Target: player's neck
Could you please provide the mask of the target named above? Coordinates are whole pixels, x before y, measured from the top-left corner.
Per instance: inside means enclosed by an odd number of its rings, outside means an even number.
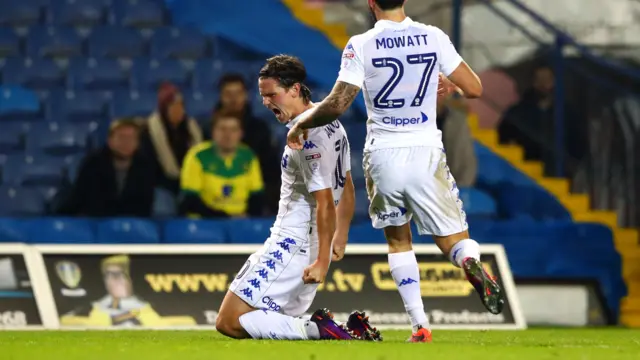
[[[300,104],[300,106],[295,109],[291,114],[291,118],[289,122],[292,121],[300,115],[313,107],[313,104],[310,100],[309,102],[305,104],[305,103]]]
[[[403,8],[399,8],[399,9],[378,12],[377,16],[377,20],[386,20],[396,22],[401,22],[405,20],[407,16],[406,15]]]

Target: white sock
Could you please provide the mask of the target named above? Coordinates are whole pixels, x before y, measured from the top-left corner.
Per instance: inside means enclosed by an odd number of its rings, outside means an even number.
[[[474,240],[470,239],[464,239],[455,244],[451,250],[449,256],[450,261],[455,265],[462,268],[463,261],[468,258],[473,258],[479,261],[480,259],[480,247],[478,243]]]
[[[316,324],[308,320],[285,315],[276,312],[264,310],[255,310],[240,316],[239,321],[242,326],[253,339],[297,340],[313,340],[321,338]]]
[[[392,277],[396,284],[405,306],[405,308],[411,320],[412,327],[416,330],[419,325],[429,329],[429,322],[424,310],[424,306],[421,294],[420,281],[420,275],[417,260],[413,251],[398,253],[392,253],[388,255],[388,260]]]

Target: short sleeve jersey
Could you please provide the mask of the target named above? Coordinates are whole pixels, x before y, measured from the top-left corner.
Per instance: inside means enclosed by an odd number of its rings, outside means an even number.
[[[386,20],[378,21],[374,28],[363,34],[353,36],[343,51],[342,60],[338,80],[357,86],[362,89],[368,113],[366,150],[397,147],[422,146],[442,147],[441,133],[436,126],[436,104],[439,72],[449,75],[459,66],[462,60],[449,38],[441,29],[412,21],[409,17],[399,23]]]
[[[308,137],[304,142],[303,151],[293,150],[286,145],[281,162],[281,194],[277,218],[271,230],[272,234],[282,236],[290,236],[304,241],[316,233],[316,202],[313,193],[325,189],[331,189],[335,206],[339,203],[344,188],[347,172],[351,170],[349,144],[346,133],[340,122],[337,120],[327,125],[309,130]],[[288,124],[290,128],[299,117]]]

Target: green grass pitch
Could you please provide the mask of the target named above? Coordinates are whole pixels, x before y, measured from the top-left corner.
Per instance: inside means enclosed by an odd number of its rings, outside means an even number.
[[[485,359],[489,360],[508,359],[522,360],[563,359],[595,360],[640,359],[640,330],[604,329],[534,329],[522,331],[434,331],[434,342],[430,344],[413,344],[403,343],[409,333],[405,331],[383,331],[384,341],[379,343],[364,342],[308,341],[293,342],[281,341],[230,340],[213,331],[81,331],[60,332],[46,331],[0,331],[0,358],[4,360],[58,359],[71,360],[126,360],[160,360],[164,359],[195,360],[199,359],[216,360],[230,359],[257,360],[331,360],[444,359]]]

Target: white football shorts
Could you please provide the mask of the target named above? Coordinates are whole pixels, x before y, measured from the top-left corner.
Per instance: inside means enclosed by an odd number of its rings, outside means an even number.
[[[459,190],[446,162],[446,155],[443,149],[435,147],[407,147],[399,148],[380,149],[365,153],[363,163],[366,179],[368,196],[370,201],[369,212],[374,228],[379,229],[389,226],[402,226],[413,219],[420,234],[427,235],[447,236],[467,230],[468,226],[462,202],[459,197]]]
[[[258,309],[266,309],[295,317],[303,315],[310,308],[316,293],[318,284],[304,284],[302,279],[304,270],[316,260],[318,250],[316,241],[311,245],[309,241],[303,241],[292,238],[272,235],[265,243],[263,248],[251,255],[231,284],[229,290],[238,296],[249,305]]]

